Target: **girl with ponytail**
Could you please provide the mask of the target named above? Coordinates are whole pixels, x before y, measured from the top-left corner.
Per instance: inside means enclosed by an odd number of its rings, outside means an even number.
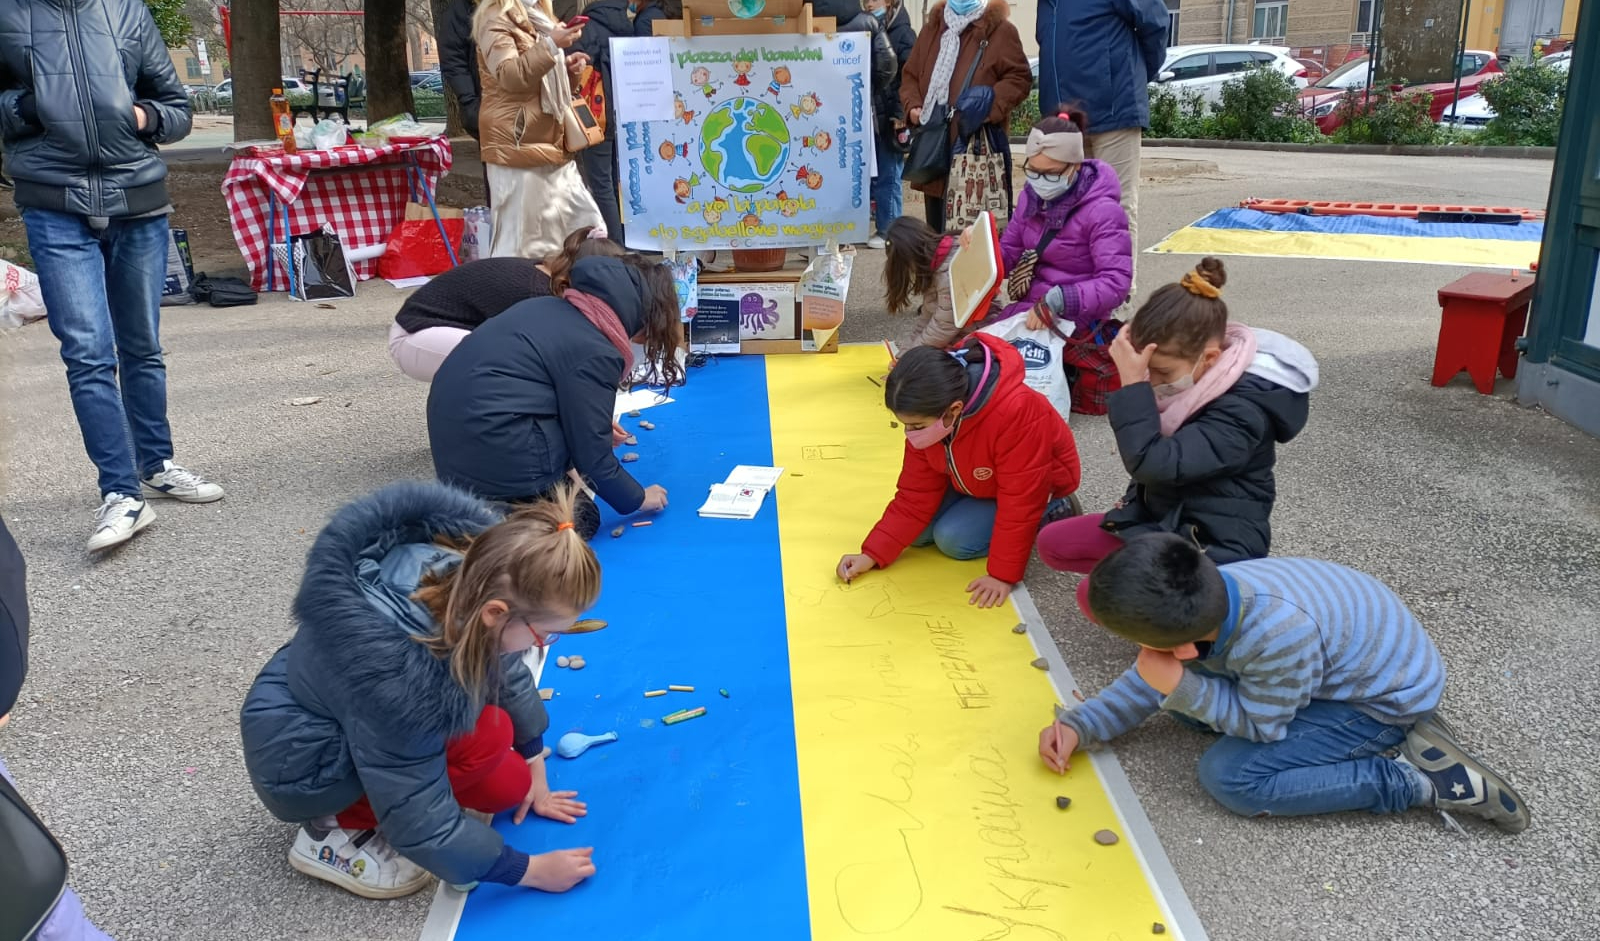
[[[560,892],[593,874],[592,848],[554,850],[530,856],[508,844],[486,821],[506,810],[519,825],[528,812],[569,824],[587,813],[575,791],[551,789],[543,740],[549,721],[523,654],[553,644],[600,595],[600,564],[575,525],[576,489],[568,487],[506,517],[475,497],[438,483],[407,482],[393,485],[340,509],[315,541],[294,606],[298,630],[260,672],[243,704],[241,726],[245,762],[256,793],[274,816],[300,826],[288,856],[291,867],[368,898],[395,898],[418,891],[434,876],[457,886],[482,881]]]

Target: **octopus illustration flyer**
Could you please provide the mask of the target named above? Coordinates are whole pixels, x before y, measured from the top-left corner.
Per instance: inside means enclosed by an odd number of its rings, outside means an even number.
[[[863,242],[869,233],[870,181],[873,146],[868,65],[870,47],[864,34],[673,38],[668,41],[673,113],[670,119],[625,123],[618,129],[617,149],[629,248],[768,248],[818,245],[833,237],[842,242]]]

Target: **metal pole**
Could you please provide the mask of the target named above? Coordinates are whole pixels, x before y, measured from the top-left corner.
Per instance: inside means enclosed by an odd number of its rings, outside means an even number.
[[[1458,44],[1455,66],[1455,80],[1454,97],[1451,104],[1449,124],[1451,128],[1455,127],[1460,97],[1464,56],[1467,42],[1467,29],[1470,12],[1471,0],[1463,0],[1460,40]]]
[[[1374,7],[1372,16],[1371,29],[1369,33],[1367,79],[1363,100],[1364,104],[1370,101],[1371,90],[1375,80],[1380,38],[1383,7],[1383,0],[1374,0]]]

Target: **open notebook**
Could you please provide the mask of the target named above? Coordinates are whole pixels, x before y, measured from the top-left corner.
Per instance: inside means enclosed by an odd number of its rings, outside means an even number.
[[[991,214],[983,211],[968,230],[970,238],[967,248],[958,247],[952,256],[948,271],[956,326],[965,326],[971,320],[983,320],[990,305],[997,295],[1004,277],[1000,248],[1000,238]]]

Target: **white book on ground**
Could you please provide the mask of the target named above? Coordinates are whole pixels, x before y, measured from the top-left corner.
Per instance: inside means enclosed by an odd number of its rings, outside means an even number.
[[[699,508],[699,515],[705,517],[735,519],[753,519],[761,509],[767,490],[724,483],[712,485],[707,501]]]

